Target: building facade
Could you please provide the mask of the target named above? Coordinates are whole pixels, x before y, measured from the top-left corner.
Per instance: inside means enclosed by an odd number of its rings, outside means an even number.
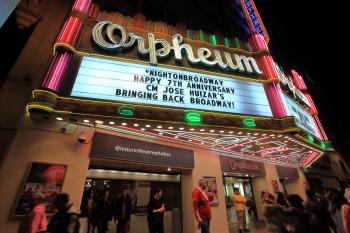
[[[114,196],[124,185],[129,188],[134,204],[134,213],[131,220],[131,232],[144,232],[146,225],[145,208],[153,190],[160,187],[163,191],[166,206],[165,221],[166,232],[197,232],[192,203],[192,192],[201,178],[206,177],[209,184],[208,193],[212,207],[212,232],[228,232],[232,224],[232,205],[230,198],[236,186],[249,200],[249,207],[256,218],[262,220],[260,196],[262,191],[296,193],[304,197],[308,183],[302,169],[307,167],[332,149],[317,115],[317,110],[300,75],[295,71],[286,74],[273,60],[268,49],[269,38],[252,0],[233,1],[234,8],[241,13],[241,24],[248,29],[244,38],[222,36],[224,34],[191,29],[181,22],[174,25],[148,19],[141,11],[133,15],[125,15],[116,10],[111,10],[102,1],[76,0],[73,5],[68,1],[45,1],[41,6],[42,19],[37,25],[28,43],[12,70],[0,93],[2,108],[6,109],[9,98],[23,104],[17,108],[8,108],[1,123],[17,130],[1,134],[7,143],[3,147],[4,152],[0,173],[1,190],[3,203],[0,214],[0,225],[4,232],[14,232],[19,222],[18,216],[22,215],[29,195],[37,189],[43,191],[50,201],[59,192],[66,192],[70,194],[72,202],[84,209],[86,191],[93,187],[110,189]],[[32,74],[30,84],[23,86],[22,79],[27,73]]]

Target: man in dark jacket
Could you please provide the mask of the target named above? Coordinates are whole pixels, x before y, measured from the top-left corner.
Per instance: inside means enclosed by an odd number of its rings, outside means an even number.
[[[122,192],[118,198],[116,199],[114,213],[114,220],[116,221],[117,225],[117,233],[127,233],[129,230],[131,215],[132,210],[131,199],[128,193],[128,189],[129,188],[125,187],[122,190]]]
[[[69,204],[69,195],[66,193],[60,193],[56,198],[54,202],[54,204],[58,212],[55,213],[48,225],[47,230],[48,232],[53,233],[79,233],[80,225],[79,220],[78,213],[73,205],[74,204]]]

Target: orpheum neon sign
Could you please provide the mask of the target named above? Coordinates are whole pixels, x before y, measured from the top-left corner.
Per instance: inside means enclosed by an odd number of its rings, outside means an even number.
[[[213,51],[203,47],[199,48],[196,56],[192,48],[189,44],[183,44],[183,37],[179,34],[175,34],[172,38],[172,46],[166,39],[156,39],[153,33],[148,33],[148,49],[145,45],[145,38],[134,33],[129,33],[120,25],[105,21],[96,24],[93,29],[92,34],[93,41],[101,48],[105,50],[118,52],[121,50],[127,50],[137,43],[137,48],[140,55],[149,56],[150,62],[153,64],[157,64],[159,59],[168,57],[173,50],[176,61],[182,61],[184,52],[186,52],[189,63],[194,64],[200,64],[209,67],[217,67],[220,69],[227,71],[261,75],[263,73],[258,66],[256,60],[252,57],[236,54],[231,54],[227,52],[220,53],[220,51],[214,49]],[[119,34],[120,36],[119,42],[114,34]]]

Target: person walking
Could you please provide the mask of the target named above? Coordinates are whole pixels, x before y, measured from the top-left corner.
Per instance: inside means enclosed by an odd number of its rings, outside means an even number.
[[[308,198],[305,204],[305,209],[310,215],[310,225],[313,227],[310,229],[310,233],[331,233],[331,228],[333,232],[333,233],[337,233],[337,229],[336,225],[326,207],[322,205],[318,197],[313,191],[309,190],[306,192]]]
[[[192,198],[194,211],[196,220],[197,220],[198,226],[201,230],[201,233],[210,233],[211,210],[210,204],[207,196],[205,192],[207,187],[207,183],[205,179],[203,178],[199,180],[198,184],[199,186],[195,188],[192,194]]]
[[[159,188],[154,191],[154,195],[151,198],[149,202],[147,210],[148,210],[148,214],[147,219],[148,221],[149,233],[164,233],[164,228],[163,217],[165,210],[165,204],[163,203],[162,196],[162,192]]]
[[[117,199],[116,198],[114,213],[114,219],[117,225],[117,233],[125,233],[129,232],[130,227],[130,223],[132,208],[130,195],[129,195],[127,187],[123,187],[121,193]]]
[[[106,232],[108,228],[108,223],[112,221],[113,215],[112,201],[111,201],[110,197],[110,193],[108,190],[104,190],[100,195],[95,207],[93,215],[93,222],[96,224],[98,233],[106,233]]]
[[[69,204],[69,195],[66,193],[61,193],[59,194],[58,194],[54,202],[54,204],[57,210],[58,210],[53,216],[49,223],[47,228],[47,232],[54,233],[79,233],[80,226],[78,212],[76,209],[73,204]]]
[[[236,211],[238,223],[239,232],[242,233],[245,231],[249,231],[246,224],[246,198],[242,195],[240,193],[238,188],[234,188],[234,193],[232,197],[233,204]]]
[[[344,194],[345,199],[347,200],[347,203],[345,203],[341,206],[342,218],[343,225],[344,231],[346,233],[350,233],[350,205],[349,207],[350,199],[350,188],[346,188]]]
[[[47,226],[47,220],[45,211],[46,209],[44,202],[45,200],[45,195],[41,193],[37,193],[32,197],[31,204],[32,206],[25,216],[21,222],[18,232],[19,233],[33,233],[46,232]]]

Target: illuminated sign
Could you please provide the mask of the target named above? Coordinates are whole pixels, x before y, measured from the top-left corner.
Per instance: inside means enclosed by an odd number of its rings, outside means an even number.
[[[288,113],[288,115],[293,116],[295,117],[295,121],[298,126],[315,136],[319,138],[321,138],[317,125],[313,118],[311,114],[297,104],[291,99],[286,95],[284,93],[284,97],[287,105]]]
[[[93,41],[101,48],[108,51],[112,51],[117,53],[120,51],[129,49],[136,44],[138,51],[141,56],[148,56],[152,64],[157,64],[159,59],[164,59],[173,53],[175,57],[175,60],[181,62],[185,53],[187,54],[188,62],[192,64],[201,64],[208,67],[217,67],[222,70],[229,71],[260,75],[263,73],[259,68],[254,58],[236,54],[230,54],[227,52],[220,53],[217,49],[212,51],[207,48],[202,47],[197,50],[197,56],[194,52],[189,44],[182,44],[184,38],[179,34],[175,34],[172,38],[172,46],[167,40],[161,39],[156,39],[153,33],[148,33],[148,48],[146,48],[145,42],[145,38],[134,33],[129,33],[120,25],[104,21],[96,24],[93,29],[92,34]],[[118,42],[115,35],[120,35],[120,39]]]
[[[254,0],[241,0],[243,8],[244,8],[248,19],[249,19],[250,23],[251,30],[256,32],[262,35],[267,43],[269,42],[269,37],[266,31],[259,14],[253,1]]]
[[[284,87],[285,87],[292,93],[292,97],[296,100],[300,102],[304,105],[308,107],[312,107],[311,106],[308,100],[304,94],[297,88],[295,86],[293,83],[293,82],[290,77],[286,76],[283,71],[279,68],[277,64],[275,64],[275,65],[278,75],[279,80],[280,80]]]
[[[72,96],[117,101],[157,105],[222,112],[266,116],[271,117],[272,113],[262,84],[253,82],[241,81],[223,77],[182,71],[171,69],[131,63],[88,57],[83,57],[79,71],[71,93]]]

